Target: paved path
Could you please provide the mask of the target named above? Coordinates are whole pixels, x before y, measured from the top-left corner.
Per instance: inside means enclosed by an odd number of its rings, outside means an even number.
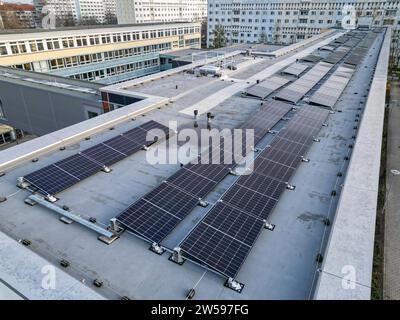
[[[400,176],[394,176],[391,172],[392,168],[400,171],[400,82],[392,82],[391,89],[391,98],[389,115],[388,132],[387,163],[387,198],[385,220],[385,233],[384,256],[384,274],[383,287],[384,299],[400,299]]]

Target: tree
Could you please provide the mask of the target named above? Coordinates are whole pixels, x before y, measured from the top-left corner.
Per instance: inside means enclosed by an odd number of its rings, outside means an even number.
[[[400,42],[399,38],[400,34],[399,30],[393,30],[391,45],[390,51],[389,68],[389,72],[392,73],[400,70]]]
[[[80,25],[90,26],[91,25],[96,25],[100,24],[96,17],[94,16],[91,16],[87,17],[82,17],[80,21]]]
[[[265,44],[267,41],[267,33],[266,35],[265,31],[262,31],[259,36],[259,42]]]
[[[24,28],[23,24],[21,22],[14,11],[0,11],[1,18],[4,29],[19,29]]]
[[[117,24],[117,17],[114,13],[109,10],[108,9],[105,13],[104,20],[104,24],[109,25],[113,25]]]
[[[214,28],[213,33],[214,38],[213,41],[213,48],[218,48],[225,47],[227,43],[227,39],[226,39],[224,27],[222,25],[218,25]]]
[[[208,29],[207,20],[206,18],[202,20],[201,25],[201,46],[202,48],[206,48],[207,46],[207,41]]]
[[[64,26],[67,27],[74,26],[76,25],[74,17],[72,13],[71,12],[67,14],[66,14],[64,18]]]

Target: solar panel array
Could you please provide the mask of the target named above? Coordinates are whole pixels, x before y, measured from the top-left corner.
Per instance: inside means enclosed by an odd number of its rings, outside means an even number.
[[[359,65],[363,60],[367,53],[368,53],[369,49],[374,42],[378,34],[374,33],[369,33],[359,44],[347,58],[343,61],[347,64],[355,66],[355,67]]]
[[[298,76],[302,73],[307,69],[308,69],[308,66],[304,64],[299,63],[295,63],[289,66],[289,67],[282,71],[283,73],[293,75]]]
[[[329,54],[327,58],[323,59],[323,61],[328,63],[335,64],[342,60],[348,53],[351,49],[352,48],[348,47],[342,46],[343,47],[338,47],[335,51],[330,54]]]
[[[310,99],[310,104],[313,104],[326,107],[333,108],[339,98],[346,87],[352,76],[354,69],[348,67],[340,66],[338,68],[328,79],[313,95]]]
[[[205,197],[220,182],[227,176],[232,168],[236,166],[235,159],[235,153],[243,153],[243,150],[232,150],[232,153],[227,152],[230,159],[225,159],[218,164],[199,161],[199,163],[189,163],[155,189],[134,203],[117,216],[117,221],[126,228],[153,243],[160,243],[175,227],[181,221],[194,209],[201,199]],[[278,101],[272,101],[266,103],[265,107],[256,113],[247,121],[238,128],[254,129],[254,145],[258,143],[267,132],[286,114],[292,109],[292,106]],[[200,160],[204,159],[204,155],[218,158],[222,155],[226,156],[225,150],[221,141],[221,145],[209,148],[202,156],[199,156]]]
[[[249,88],[245,91],[245,95],[256,97],[262,99],[264,99],[271,94],[288,83],[290,82],[290,80],[277,76],[272,76],[264,81]]]
[[[291,102],[296,103],[302,99],[331,69],[334,65],[327,63],[323,62],[319,62],[310,70],[304,75],[300,78],[288,86],[282,89],[274,98],[277,99]]]
[[[131,155],[140,150],[145,146],[148,147],[155,143],[159,138],[169,138],[169,130],[166,126],[154,121],[150,121],[142,125],[113,138],[96,145],[79,153],[57,162],[27,175],[22,178],[30,184],[30,188],[46,196],[52,196],[64,190],[111,165]]]
[[[288,126],[278,134],[269,147],[262,152],[255,160],[254,171],[249,175],[241,176],[237,181],[223,196],[180,244],[181,252],[183,256],[208,267],[229,278],[235,278],[245,260],[257,239],[268,217],[286,188],[286,184],[293,175],[312,143],[314,138],[319,132],[329,113],[328,110],[307,106],[302,108]]]

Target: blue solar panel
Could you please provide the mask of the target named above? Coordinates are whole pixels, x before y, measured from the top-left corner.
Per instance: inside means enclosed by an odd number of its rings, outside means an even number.
[[[51,165],[46,167],[35,172],[25,176],[23,179],[32,185],[35,188],[41,193],[45,195],[53,195],[71,186],[80,181],[79,179],[69,174],[65,171],[59,168],[54,165]]]
[[[97,162],[102,164],[106,166],[110,166],[115,163],[127,157],[126,156],[126,155],[116,150],[111,147],[104,144],[99,144],[92,147],[81,152],[84,155]]]
[[[149,121],[141,126],[133,129],[122,135],[115,137],[72,156],[47,167],[27,175],[23,177],[25,181],[29,182],[33,188],[45,195],[53,195],[66,189],[76,183],[117,162],[131,155],[140,150],[144,146],[148,146],[157,141],[155,134],[149,134],[151,129],[156,129],[161,130],[165,137],[169,137],[169,129],[166,127],[154,121]],[[151,141],[145,141],[148,134]]]
[[[100,164],[91,160],[88,158],[80,154],[77,154],[70,157],[60,161],[54,164],[54,165],[67,172],[71,175],[81,180],[82,180],[102,170],[103,166]]]

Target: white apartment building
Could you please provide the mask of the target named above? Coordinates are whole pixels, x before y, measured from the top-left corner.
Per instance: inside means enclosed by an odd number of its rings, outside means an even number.
[[[47,5],[50,10],[55,14],[57,18],[62,19],[72,16],[76,22],[82,19],[94,17],[99,23],[103,23],[105,18],[106,13],[110,12],[112,14],[116,15],[116,0],[34,0],[34,4],[36,8],[36,13],[39,18],[41,12],[44,5]]]
[[[40,19],[42,12],[42,10],[45,5],[60,19],[64,19],[72,15],[75,20],[79,19],[78,18],[78,13],[76,5],[75,0],[32,0],[36,10],[36,16],[38,20],[38,24],[40,25]]]
[[[283,43],[290,44],[307,38],[320,33],[326,29],[334,27],[341,27],[342,20],[348,15],[343,10],[347,4],[354,6],[357,17],[368,16],[373,18],[373,26],[391,25],[400,28],[400,0],[394,0],[268,0],[208,0],[208,45],[212,45],[213,39],[213,29],[218,25],[223,25],[229,44],[258,42],[263,39],[268,42]]]
[[[18,33],[0,34],[0,66],[4,66],[82,80],[94,81],[106,84],[114,83],[155,73],[161,70],[162,59],[161,55],[174,51],[191,48],[200,48],[201,36],[201,24],[197,22],[186,22],[182,23],[151,24],[128,26],[107,26],[84,28],[70,28],[63,30],[46,30]]]
[[[77,8],[78,15],[78,19],[93,18],[94,16],[98,22],[103,23],[105,20],[106,13],[110,13],[116,15],[116,0],[75,0]]]
[[[117,16],[119,24],[142,23],[165,22],[188,21],[198,21],[207,16],[207,0],[117,0]]]

